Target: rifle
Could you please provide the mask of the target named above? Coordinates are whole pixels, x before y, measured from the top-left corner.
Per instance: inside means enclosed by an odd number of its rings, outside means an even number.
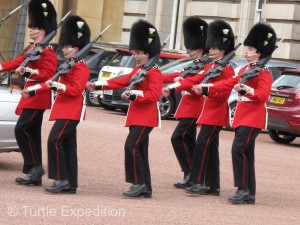
[[[1,27],[1,23],[2,23],[6,20],[15,12],[23,6],[23,4],[22,4],[16,8],[9,13],[7,14],[9,15],[7,15],[1,19],[0,23],[0,27]]]
[[[248,79],[255,77],[259,75],[261,70],[264,68],[267,63],[271,58],[271,54],[267,56],[263,58],[262,58],[256,63],[255,67],[251,69],[249,68],[242,73],[241,77],[242,78],[239,83],[241,84],[245,84]],[[275,50],[277,47],[278,46],[275,46]]]
[[[74,67],[76,63],[77,62],[86,57],[92,48],[93,44],[97,42],[102,35],[111,25],[112,24],[110,24],[91,42],[90,42],[86,45],[79,51],[77,52],[75,56],[71,58],[67,61],[60,65],[57,72],[56,73],[50,80],[53,81],[57,80],[61,75],[68,74],[70,70],[70,68]]]
[[[57,30],[62,24],[66,18],[71,12],[70,10],[62,19],[57,25],[57,28],[55,29],[45,36],[43,40],[38,44],[37,48],[33,49],[26,53],[24,57],[25,59],[19,67],[26,67],[29,63],[37,60],[40,59],[40,55],[44,52],[44,49],[54,37],[56,35],[57,31]]]
[[[200,71],[203,67],[211,62],[211,60],[208,54],[206,54],[200,59],[192,60],[194,61],[190,64],[185,68],[184,67],[184,72],[179,75],[179,77],[184,78],[188,75],[195,75],[199,73],[199,69]]]
[[[234,48],[231,52],[224,56],[221,60],[216,62],[217,65],[218,63],[218,66],[214,68],[212,68],[205,74],[205,78],[204,79],[201,83],[202,84],[207,84],[207,82],[211,79],[216,78],[220,76],[222,71],[223,71],[225,67],[235,55],[235,51],[240,47],[241,43],[238,44],[238,45],[234,47]]]
[[[132,77],[129,85],[126,89],[126,91],[131,91],[134,87],[135,86],[140,83],[143,82],[149,71],[152,67],[156,64],[160,57],[160,53],[157,53],[157,54],[148,60],[146,64],[144,64],[140,70],[134,75]],[[161,51],[164,48],[167,42],[170,37],[170,35],[169,35],[164,42],[161,47]]]

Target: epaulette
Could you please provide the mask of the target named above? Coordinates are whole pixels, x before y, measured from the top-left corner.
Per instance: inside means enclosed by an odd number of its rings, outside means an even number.
[[[77,62],[80,63],[85,63],[84,59],[81,59]]]
[[[153,67],[154,69],[158,69],[159,68],[157,64],[154,64]]]
[[[45,47],[45,48],[52,49],[53,49],[53,46],[51,44],[47,44]]]

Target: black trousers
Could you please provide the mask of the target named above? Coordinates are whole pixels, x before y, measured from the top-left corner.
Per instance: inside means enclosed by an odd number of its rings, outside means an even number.
[[[235,136],[232,147],[232,158],[234,177],[234,183],[235,187],[245,188],[249,189],[251,195],[256,195],[256,189],[255,166],[255,153],[254,155],[255,143],[256,138],[262,129],[251,127],[241,126],[235,129]]]
[[[77,149],[77,133],[76,128],[80,121],[74,120],[69,120],[59,119],[61,120],[56,120],[50,132],[48,140],[48,162],[49,178],[56,180],[68,180],[71,187],[77,188],[78,184],[78,172]]]
[[[171,141],[175,154],[180,165],[181,169],[183,172],[187,172],[191,171],[192,167],[192,161],[196,140],[197,125],[196,123],[197,119],[189,118],[181,118],[171,137]]]
[[[21,114],[17,122],[15,129],[15,136],[21,152],[24,160],[23,169],[23,173],[29,173],[30,169],[38,165],[42,165],[42,151],[41,136],[41,132],[44,110],[34,109],[23,109]]]
[[[129,133],[126,140],[125,145],[125,164],[126,182],[134,184],[143,184],[145,183],[149,191],[152,191],[151,178],[148,155],[149,135],[153,129],[152,127],[138,126],[129,126]]]
[[[220,172],[219,167],[220,163],[219,158],[219,134],[222,128],[221,126],[203,125],[202,126],[197,138],[196,143],[194,154],[193,161],[191,176],[191,182],[197,183],[213,188],[220,189]]]

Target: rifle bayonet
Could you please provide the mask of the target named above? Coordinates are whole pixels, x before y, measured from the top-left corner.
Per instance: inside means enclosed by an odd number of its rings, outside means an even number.
[[[16,8],[9,13],[8,14],[8,15],[1,19],[0,23],[0,27],[1,27],[1,23],[8,19],[13,13],[20,9],[23,5],[22,3],[21,5]]]

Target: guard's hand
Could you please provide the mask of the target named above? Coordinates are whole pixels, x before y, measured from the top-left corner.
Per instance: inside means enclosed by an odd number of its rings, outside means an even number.
[[[168,97],[170,94],[170,89],[168,87],[164,87],[162,90],[162,94],[164,97]]]
[[[86,83],[86,88],[90,91],[96,90],[95,89],[95,84],[93,82],[89,81]]]
[[[52,82],[53,81],[49,80],[45,82],[45,85],[49,88],[53,87],[52,86]]]
[[[27,89],[23,89],[21,92],[21,96],[24,98],[29,98],[30,97],[29,93]]]
[[[15,71],[16,74],[19,75],[24,75],[25,71],[25,67],[18,67]]]
[[[121,98],[125,100],[129,100],[130,94],[130,92],[128,91],[126,91],[121,94]]]
[[[202,95],[203,93],[202,87],[199,85],[194,85],[192,88],[193,91],[198,95]]]
[[[176,77],[175,79],[174,77],[174,82],[180,82],[184,79],[181,77]]]
[[[239,84],[239,83],[235,85],[234,88],[237,92],[243,91],[242,90],[242,84]]]

